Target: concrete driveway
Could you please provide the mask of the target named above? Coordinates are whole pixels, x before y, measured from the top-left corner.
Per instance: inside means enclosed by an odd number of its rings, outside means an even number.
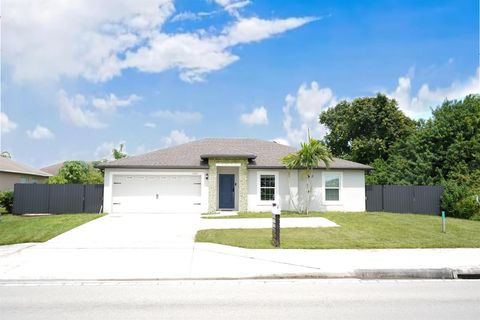
[[[191,264],[194,245],[194,237],[200,221],[200,214],[124,214],[120,215],[108,215],[83,225],[48,241],[3,257],[0,262],[0,277],[4,278],[67,279],[110,279],[148,277],[154,278],[158,277],[160,273],[169,277],[180,277],[190,273]]]

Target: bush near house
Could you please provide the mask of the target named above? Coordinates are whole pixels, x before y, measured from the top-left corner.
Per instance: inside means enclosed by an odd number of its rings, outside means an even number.
[[[0,207],[3,207],[6,212],[8,213],[12,213],[13,209],[13,200],[14,196],[13,191],[6,191],[0,193]]]

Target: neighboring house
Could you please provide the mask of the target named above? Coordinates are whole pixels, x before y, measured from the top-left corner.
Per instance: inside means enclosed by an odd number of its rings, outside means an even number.
[[[46,167],[40,168],[41,171],[46,172],[52,175],[53,176],[57,176],[59,173],[59,171],[64,164],[64,162],[60,162]]]
[[[301,170],[287,170],[279,160],[286,155],[298,151],[294,148],[273,142],[251,139],[204,139],[177,146],[101,164],[99,166],[105,169],[104,200],[104,211],[111,213],[126,213],[143,212],[147,213],[176,212],[212,212],[222,210],[257,211],[270,211],[273,203],[280,204],[282,210],[293,210],[305,193],[305,181]],[[310,209],[322,211],[365,211],[365,171],[372,168],[362,164],[335,158],[327,171],[324,166],[315,171],[313,179],[313,194]]]
[[[48,173],[54,176],[56,176],[58,175],[60,170],[63,166],[65,162],[61,162],[45,167],[41,168],[40,170]],[[90,164],[94,162],[92,161],[87,161],[86,160],[87,164]]]
[[[45,183],[50,174],[42,171],[23,164],[19,163],[7,158],[0,157],[0,191],[6,191],[13,190],[16,183]]]

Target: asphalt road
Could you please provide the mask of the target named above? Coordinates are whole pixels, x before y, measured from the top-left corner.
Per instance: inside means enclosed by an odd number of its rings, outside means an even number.
[[[245,280],[243,281],[174,281],[152,282],[127,282],[27,283],[22,284],[6,283],[0,284],[0,319],[63,319],[229,319],[356,319],[480,319],[480,280],[458,280],[442,281],[438,280],[384,281],[338,280],[285,280],[255,281]]]

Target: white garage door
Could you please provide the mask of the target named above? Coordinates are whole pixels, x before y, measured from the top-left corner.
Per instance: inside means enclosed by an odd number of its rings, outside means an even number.
[[[201,175],[113,175],[112,213],[150,213],[197,212],[201,211]]]

